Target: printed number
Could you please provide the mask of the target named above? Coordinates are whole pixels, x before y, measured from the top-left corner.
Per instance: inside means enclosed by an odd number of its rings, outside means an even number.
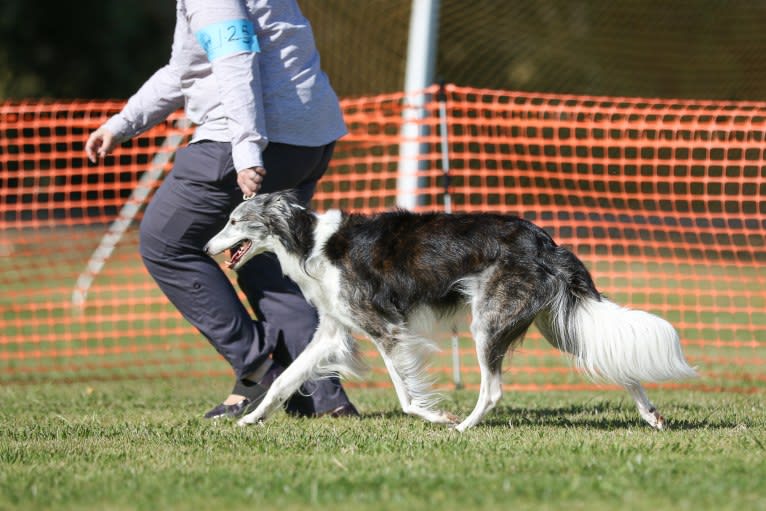
[[[228,41],[234,41],[242,39],[238,37],[237,36],[237,26],[231,25],[233,26],[228,26],[227,29],[229,33]]]
[[[216,39],[217,44],[215,44],[211,37],[206,34],[203,36],[204,40],[203,45],[209,48],[217,49],[222,47],[227,42],[249,41],[249,34],[246,25],[229,25],[219,29]],[[238,29],[241,29],[242,34],[240,35]]]
[[[237,20],[233,22],[210,27],[198,33],[198,40],[210,59],[216,58],[220,56],[217,52],[230,50],[243,49],[258,52],[258,47],[253,35],[250,22]]]
[[[231,25],[225,28],[229,33],[227,41],[238,41],[242,40],[247,42],[250,38],[250,36],[247,25],[243,23],[244,24],[238,25]],[[241,31],[241,35],[238,35],[238,29],[242,30]]]

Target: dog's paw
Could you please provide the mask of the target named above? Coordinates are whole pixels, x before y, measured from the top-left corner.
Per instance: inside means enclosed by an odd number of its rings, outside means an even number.
[[[452,425],[451,424],[451,428],[460,433],[464,432],[472,426],[463,422],[461,423],[456,423]]]
[[[655,410],[655,422],[653,425],[654,428],[658,430],[663,430],[667,429],[666,427],[666,423],[664,417],[657,412]]]
[[[666,423],[664,417],[658,412],[656,408],[653,407],[648,410],[644,411],[640,411],[642,418],[654,429],[658,430],[662,430],[666,429]]]
[[[405,413],[419,417],[429,422],[437,424],[454,424],[460,421],[457,416],[441,410],[435,410],[411,405],[403,409]]]
[[[442,412],[442,414],[444,418],[444,422],[449,425],[454,426],[458,425],[460,421],[460,418],[456,415],[449,412]]]
[[[255,414],[251,413],[241,418],[237,421],[237,425],[241,427],[248,426],[262,422],[262,419],[258,418]]]

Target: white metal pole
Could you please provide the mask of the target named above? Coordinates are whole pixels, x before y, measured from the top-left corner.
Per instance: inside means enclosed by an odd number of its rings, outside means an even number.
[[[401,132],[397,189],[397,206],[412,210],[417,203],[419,157],[421,153],[420,137],[423,133],[421,122],[425,115],[425,95],[421,92],[433,83],[436,55],[438,28],[439,0],[413,0],[410,22],[404,91],[406,96],[403,115],[404,121]]]

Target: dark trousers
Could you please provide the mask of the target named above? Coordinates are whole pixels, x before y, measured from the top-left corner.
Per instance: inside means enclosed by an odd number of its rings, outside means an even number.
[[[282,274],[278,261],[272,254],[257,255],[238,272],[237,280],[256,314],[257,320],[252,318],[218,263],[202,252],[203,246],[224,226],[230,212],[243,198],[237,184],[229,143],[205,141],[191,144],[177,152],[173,169],[156,192],[145,212],[140,229],[140,251],[146,267],[161,289],[187,320],[195,326],[230,364],[239,379],[259,368],[270,355],[275,362],[285,367],[291,363],[311,340],[318,321],[315,309],[306,302],[297,286]],[[313,148],[270,143],[264,153],[264,163],[267,173],[260,194],[294,187],[304,203],[309,204],[318,180],[326,170],[335,144]],[[288,411],[307,415],[327,411],[349,402],[337,378],[308,382],[287,404]]]

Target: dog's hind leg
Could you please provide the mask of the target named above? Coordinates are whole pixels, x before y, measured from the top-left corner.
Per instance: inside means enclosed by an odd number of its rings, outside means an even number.
[[[502,397],[502,362],[506,352],[521,343],[527,330],[533,321],[534,316],[528,312],[514,318],[514,308],[509,307],[500,315],[495,311],[483,304],[480,308],[474,307],[474,317],[471,327],[471,331],[474,338],[481,379],[479,395],[475,407],[468,417],[455,427],[461,432],[476,425],[488,411],[495,407]],[[498,320],[498,316],[504,316],[506,320],[504,324]],[[524,307],[516,307],[517,310]]]
[[[636,403],[640,415],[649,425],[656,429],[661,430],[665,427],[665,420],[649,399],[643,387],[637,383],[632,384],[627,384],[624,386]]]
[[[479,364],[481,380],[479,394],[475,407],[468,417],[455,427],[460,433],[478,424],[485,414],[499,402],[502,396],[502,358],[510,345],[521,340],[526,330],[525,326],[519,335],[499,339],[481,330],[475,330],[472,324],[472,331],[476,345],[477,359]]]
[[[351,369],[349,358],[355,356],[355,349],[351,346],[354,341],[345,329],[334,321],[326,318],[320,318],[320,323],[312,340],[300,354],[271,385],[264,399],[254,411],[244,416],[238,421],[238,425],[248,425],[264,420],[272,413],[283,405],[285,401],[299,389],[302,384],[308,380],[334,373],[346,368]]]

